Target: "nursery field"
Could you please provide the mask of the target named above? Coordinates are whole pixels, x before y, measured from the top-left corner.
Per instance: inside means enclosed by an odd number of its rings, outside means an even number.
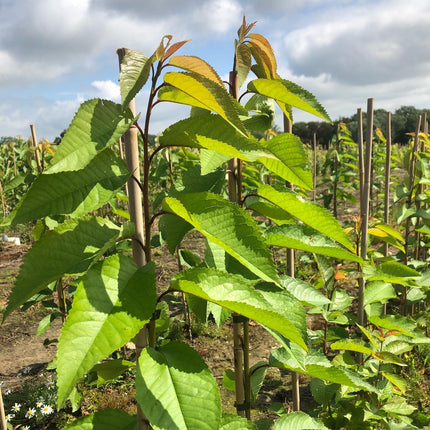
[[[152,56],[123,48],[119,49],[121,103],[93,98],[81,104],[60,142],[37,141],[32,125],[32,139],[1,139],[0,154],[6,167],[0,171],[1,227],[0,306],[3,319],[0,328],[0,422],[4,429],[135,430],[181,430],[422,429],[430,427],[429,353],[430,233],[430,144],[426,112],[417,115],[415,129],[408,131],[406,145],[391,141],[391,113],[379,127],[373,126],[374,99],[367,99],[367,111],[356,110],[356,137],[341,120],[334,123],[313,94],[278,75],[275,56],[269,42],[244,20],[234,42],[234,62],[226,83],[204,59],[176,54],[187,41],[174,42],[166,35]],[[309,143],[292,134],[293,108],[303,110],[332,125],[332,136],[326,149],[320,148],[316,134]],[[190,116],[171,125],[158,136],[149,135],[153,109],[162,108],[164,102],[190,105]],[[149,89],[148,105],[137,114],[134,99],[143,88]],[[275,112],[282,110],[283,130],[275,125]],[[8,237],[18,236],[24,245],[13,244]]]

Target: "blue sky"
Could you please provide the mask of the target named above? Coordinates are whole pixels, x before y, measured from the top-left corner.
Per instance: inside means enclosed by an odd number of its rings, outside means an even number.
[[[175,40],[192,39],[180,53],[200,56],[213,65],[221,76],[226,78],[232,65],[233,43],[244,13],[248,22],[258,21],[254,31],[264,35],[273,46],[278,62],[278,72],[282,77],[293,81],[314,93],[333,119],[352,115],[358,107],[365,109],[367,97],[375,98],[375,108],[384,108],[392,111],[403,105],[413,105],[420,108],[430,108],[430,1],[424,0],[140,0],[0,0],[0,136],[29,136],[31,124],[35,124],[38,136],[51,140],[67,127],[80,104],[88,98],[101,97],[119,101],[117,48],[124,46],[151,55],[164,34],[172,34]],[[151,132],[157,134],[173,122],[187,115],[187,109],[176,105],[160,104],[154,113]],[[145,91],[136,100],[138,112],[145,109]],[[295,120],[312,120],[310,116],[295,112]]]

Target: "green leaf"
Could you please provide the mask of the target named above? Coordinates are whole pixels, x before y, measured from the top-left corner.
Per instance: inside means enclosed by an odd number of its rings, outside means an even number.
[[[172,57],[169,61],[169,65],[177,67],[202,76],[206,78],[211,80],[221,86],[224,87],[222,80],[212,66],[202,59],[195,56],[191,56],[180,55]]]
[[[125,371],[134,367],[135,367],[135,363],[125,360],[119,359],[114,360],[109,360],[95,365],[91,370],[94,371],[98,374],[97,387],[107,382],[115,379],[119,377]]]
[[[129,171],[124,161],[110,149],[106,149],[94,157],[87,166],[80,170],[62,172],[51,174],[42,174],[38,176],[24,197],[10,216],[12,226],[47,216],[60,215],[69,215],[73,217],[79,217],[99,208],[106,204],[127,181],[130,175]]]
[[[315,378],[310,381],[310,387],[312,395],[315,401],[323,405],[331,405],[335,394],[339,391],[340,387],[338,384],[328,384],[324,381],[317,378]]]
[[[63,315],[59,312],[55,312],[45,316],[39,323],[36,333],[36,336],[40,336],[42,334],[48,329],[49,329],[53,321],[57,318],[62,316]]]
[[[275,104],[273,100],[259,94],[254,94],[246,103],[245,108],[252,113],[246,118],[242,121],[248,130],[259,131],[265,132],[273,127],[275,120]]]
[[[239,43],[236,48],[236,64],[238,76],[238,84],[239,88],[245,82],[248,75],[251,69],[251,53],[249,47],[243,43]]]
[[[159,101],[169,101],[174,103],[183,104],[187,105],[192,107],[192,109],[197,108],[203,110],[207,112],[207,108],[206,105],[195,98],[176,88],[171,86],[165,86],[159,89],[158,96]]]
[[[138,51],[134,50],[130,50],[125,55],[121,64],[120,79],[120,90],[122,101],[123,101],[122,106],[126,107],[137,94],[145,84],[149,76],[151,66],[155,60],[155,56],[153,55],[148,59],[145,55]]]
[[[373,386],[360,378],[357,374],[339,366],[333,366],[329,360],[322,354],[312,350],[310,355],[306,355],[306,352],[291,344],[289,348],[283,347],[272,352],[269,361],[271,365],[282,368],[286,368],[300,373],[331,382],[352,387],[353,389],[362,390],[362,389],[373,392],[378,392]]]
[[[280,282],[269,250],[255,221],[250,215],[235,204],[226,200],[219,196],[209,193],[192,193],[181,196],[177,199],[168,197],[163,202],[163,209],[179,216],[192,225],[210,240],[220,246],[228,253],[255,274],[266,281]]]
[[[335,342],[330,345],[331,349],[336,350],[344,350],[353,351],[365,354],[370,356],[374,356],[375,355],[375,351],[359,343],[358,343],[351,340],[349,341],[345,341]]]
[[[221,401],[217,383],[210,370],[196,351],[186,344],[174,341],[162,346],[156,351],[150,348],[143,350],[138,363],[138,371],[136,381],[136,398],[144,413],[154,430],[168,430],[172,429],[183,430],[214,430],[219,428],[221,413]]]
[[[265,200],[257,198],[252,196],[246,199],[246,206],[256,212],[275,222],[275,223],[279,225],[290,224],[295,223],[294,218],[288,213],[283,210],[277,206],[270,203]]]
[[[388,261],[390,262],[385,262],[375,267],[376,266],[367,265],[363,267],[363,272],[368,281],[382,281],[390,283],[395,283],[403,285],[409,285],[410,282],[421,276],[421,274],[413,269],[400,263],[392,261]]]
[[[212,172],[216,169],[220,167],[224,163],[228,161],[231,157],[227,155],[222,154],[215,151],[209,150],[202,148],[200,151],[200,162],[202,174],[207,174]]]
[[[223,376],[222,386],[227,389],[234,392],[236,391],[235,376],[235,372],[231,369],[226,369]]]
[[[378,302],[383,303],[387,303],[389,299],[392,299],[397,297],[396,293],[392,285],[389,283],[381,281],[375,281],[371,282],[367,282],[364,293],[364,306],[369,304]]]
[[[136,417],[130,415],[125,411],[118,409],[106,409],[81,418],[66,427],[65,430],[136,430],[137,426],[137,422]]]
[[[8,306],[4,314],[4,318],[51,282],[65,275],[76,275],[85,273],[92,264],[108,249],[114,244],[121,234],[121,230],[114,224],[107,220],[95,217],[87,217],[79,219],[71,219],[60,225],[54,230],[50,231],[34,244],[25,256],[13,290],[9,299]]]
[[[279,290],[275,292],[258,290],[253,287],[254,281],[246,279],[239,275],[207,268],[193,268],[176,275],[171,284],[172,288],[192,294],[245,316],[267,327],[277,331],[282,335],[306,350],[306,342],[302,339],[306,338],[306,315],[303,306],[286,291]]]
[[[240,417],[236,415],[230,414],[224,414],[221,419],[219,430],[257,430],[257,427],[250,421],[245,418]]]
[[[382,231],[388,234],[399,241],[399,242],[404,243],[404,239],[400,232],[399,232],[387,224],[380,223],[375,225],[375,228],[377,228]]]
[[[374,357],[382,362],[395,364],[401,366],[407,366],[407,365],[404,361],[394,354],[390,352],[384,351],[380,352],[374,353]]]
[[[417,327],[415,321],[409,319],[403,316],[399,315],[380,315],[382,316],[374,315],[367,317],[371,323],[378,327],[388,330],[396,330],[408,336],[413,337],[417,337],[417,334],[414,332]]]
[[[408,404],[406,400],[402,397],[395,395],[390,398],[382,407],[383,410],[387,412],[392,413],[396,415],[409,415],[413,413],[417,409],[415,406]]]
[[[82,104],[75,115],[61,142],[55,154],[50,163],[50,167],[43,172],[49,174],[83,169],[99,152],[112,145],[117,144],[118,140],[128,129],[135,120],[130,110],[128,109],[123,110],[121,105],[115,103],[107,100],[95,99],[91,99]]]
[[[210,111],[217,113],[233,126],[241,133],[246,136],[247,132],[239,118],[239,114],[243,109],[227,92],[224,88],[211,80],[195,73],[187,73],[169,72],[164,75],[164,82],[180,90],[189,96],[197,100],[201,106]]]
[[[387,379],[400,390],[402,394],[406,394],[407,385],[407,381],[403,378],[395,374],[390,373],[382,371],[382,375]]]
[[[150,263],[139,270],[131,258],[120,256],[116,254],[93,266],[81,280],[74,296],[73,306],[68,315],[62,330],[58,346],[57,379],[58,393],[58,404],[60,408],[75,385],[83,375],[93,368],[95,364],[119,348],[136,335],[150,319],[155,309],[156,301],[155,276],[155,265]]]
[[[294,412],[284,415],[275,422],[271,430],[328,430],[328,428],[322,423],[311,417],[303,412],[297,411],[299,412]]]
[[[256,79],[248,83],[248,91],[258,93],[274,99],[275,101],[289,105],[300,109],[317,116],[329,122],[332,121],[325,110],[316,99],[315,96],[306,90],[290,81],[281,79]]]
[[[360,257],[338,245],[335,241],[324,235],[312,228],[304,225],[294,224],[296,225],[284,225],[269,229],[266,233],[266,240],[269,245],[278,246],[288,248],[298,249],[304,251],[336,258],[340,260],[345,260],[359,262],[363,262]]]
[[[163,239],[167,244],[169,252],[173,255],[180,244],[185,235],[188,231],[192,230],[193,226],[189,223],[178,217],[170,214],[165,214],[160,217],[159,227],[161,235]]]
[[[281,276],[281,284],[283,288],[284,288],[298,300],[305,305],[312,306],[322,306],[326,304],[330,303],[330,300],[324,296],[321,292],[316,289],[311,285],[303,281],[287,276]]]
[[[295,192],[287,190],[281,192],[268,185],[261,185],[258,190],[259,195],[292,215],[304,223],[340,243],[353,252],[354,248],[348,237],[337,220],[325,209],[314,203],[302,200]]]
[[[358,324],[357,325],[359,328],[372,344],[377,352],[380,348],[380,344],[378,342],[379,338],[374,335],[368,330],[364,327]]]
[[[275,157],[261,157],[259,160],[265,167],[287,181],[304,189],[311,190],[313,186],[312,172],[305,170],[307,165],[307,157],[300,139],[292,134],[286,133],[282,133],[269,140],[264,146]]]
[[[251,394],[252,400],[255,401],[262,386],[267,372],[268,364],[266,361],[259,361],[252,366],[249,370],[250,374]]]
[[[319,272],[320,272],[324,287],[327,291],[331,291],[334,285],[335,280],[334,277],[334,269],[332,264],[330,260],[324,256],[316,254],[314,254],[315,261],[317,262]]]
[[[259,144],[255,138],[244,136],[222,119],[221,115],[207,114],[192,117],[182,120],[172,125],[165,130],[159,138],[159,142],[161,146],[184,146],[212,150],[231,158],[235,157],[248,161],[256,161],[259,157],[266,156],[270,157],[270,153]]]

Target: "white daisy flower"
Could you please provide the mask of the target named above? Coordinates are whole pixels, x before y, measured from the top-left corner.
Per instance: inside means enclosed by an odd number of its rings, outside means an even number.
[[[11,393],[11,388],[6,388],[4,394],[7,395]]]
[[[15,414],[10,414],[12,413],[5,415],[6,422],[11,422],[9,421],[15,417]]]
[[[45,384],[48,389],[51,389],[55,387],[55,383],[53,381],[49,381]]]
[[[43,401],[39,401],[36,403],[36,407],[41,408],[43,406],[44,402]]]
[[[12,411],[17,412],[19,412],[21,407],[21,404],[15,403],[13,407],[12,405]]]
[[[44,405],[41,409],[41,413],[44,415],[48,415],[52,413],[53,413],[53,408],[49,405]]]
[[[32,408],[29,408],[27,412],[26,413],[25,417],[27,418],[31,418],[36,416],[36,410]]]
[[[30,426],[26,425],[23,427],[22,426],[22,430],[30,430]]]
[[[23,372],[21,373],[25,374],[29,374],[31,370],[31,366],[26,366],[23,370]]]

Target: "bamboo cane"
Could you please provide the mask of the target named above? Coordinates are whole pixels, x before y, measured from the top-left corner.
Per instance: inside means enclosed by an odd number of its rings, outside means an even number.
[[[390,191],[390,186],[391,164],[391,112],[387,112],[386,117],[386,134],[387,138],[386,145],[386,152],[385,175],[385,183],[384,206],[384,223],[387,224],[389,223],[389,213]],[[387,257],[388,255],[388,243],[385,243],[384,248],[384,256]]]
[[[385,175],[385,179],[384,202],[384,223],[387,224],[389,223],[389,217],[390,205],[389,207],[390,199],[390,189],[391,167],[391,146],[392,142],[391,131],[391,112],[387,112],[386,117],[386,152]],[[388,254],[389,245],[387,241],[384,245],[384,249],[383,253],[386,258]],[[387,308],[386,302],[383,307],[383,314],[386,314]]]
[[[363,211],[361,219],[361,256],[365,261],[367,258],[367,243],[369,211],[369,199],[370,199],[372,152],[373,130],[373,98],[369,98],[367,102],[367,117],[366,140],[365,162],[363,196]],[[363,279],[359,277],[358,306],[357,319],[358,324],[363,325],[365,324],[364,304],[364,294],[365,284]]]
[[[291,372],[292,393],[293,401],[293,411],[300,411],[300,391],[299,378],[297,372]],[[287,266],[287,275],[293,277],[294,277],[295,254],[293,248],[286,248]],[[284,125],[284,132],[288,133],[292,133],[292,124],[285,114],[284,115],[283,119]],[[293,188],[292,184],[288,183],[287,182],[287,186],[292,189]]]
[[[4,196],[3,189],[1,182],[0,183],[0,195],[2,208],[3,216],[6,217],[7,209],[6,200]]]
[[[129,198],[128,207],[129,205],[130,220],[135,226],[135,233],[132,243],[132,251],[133,259],[139,268],[145,265],[146,259],[143,247],[144,239],[144,233],[142,203],[142,192],[139,186],[140,176],[138,142],[137,128],[133,124],[124,135],[125,151],[125,156],[127,165],[132,174],[127,183]],[[145,327],[135,336],[136,352],[137,359],[143,350],[148,344],[147,328]],[[150,429],[150,427],[139,405],[138,404],[137,411],[138,419],[137,430],[145,430]],[[124,48],[119,48],[117,52],[119,60],[120,70],[122,61],[129,49]],[[136,112],[134,98],[128,105],[134,117]]]
[[[317,175],[317,167],[316,163],[317,161],[317,140],[316,133],[314,133],[313,136],[313,202],[317,201],[316,200],[316,193]]]
[[[3,400],[2,396],[1,387],[0,388],[0,421],[2,429],[3,430],[7,430],[7,425],[4,408]]]
[[[357,108],[357,113],[358,132],[357,139],[358,148],[359,176],[359,183],[360,213],[361,217],[364,211],[363,206],[364,200],[363,196],[364,182],[364,162],[363,139],[363,131],[362,112],[361,108]]]
[[[237,415],[250,417],[250,391],[249,368],[249,343],[245,346],[245,340],[242,336],[242,329],[249,324],[248,320],[238,314],[233,313],[233,342],[234,362],[235,378],[236,405]],[[239,176],[241,175],[241,166],[236,157],[228,161],[228,187],[229,201],[238,203],[241,193]],[[238,98],[238,77],[235,65],[229,76],[230,90],[231,95],[236,99]],[[249,330],[247,326],[245,331]]]
[[[406,205],[407,209],[411,208],[412,202],[412,198],[414,189],[415,175],[415,168],[416,156],[418,148],[419,140],[419,134],[421,126],[421,116],[419,116],[417,122],[416,126],[414,142],[411,154],[409,168],[409,184],[407,204]],[[405,249],[404,264],[407,266],[409,262],[409,241],[411,222],[410,217],[406,218],[405,235]],[[407,315],[407,288],[408,287],[404,286],[402,291],[401,304],[401,310],[403,315]]]
[[[421,237],[421,233],[418,228],[421,220],[418,216],[416,220],[415,235],[415,240],[414,259],[419,261],[421,252],[421,248],[420,244],[422,239]],[[427,116],[425,111],[422,116],[421,127],[422,132],[427,134],[426,130],[427,126]],[[424,184],[419,184],[417,192],[418,195],[422,195],[424,192]],[[416,204],[417,212],[421,207],[421,201],[416,199]],[[423,142],[419,150],[421,152],[425,151],[425,146]]]
[[[35,127],[33,124],[29,126],[31,127],[30,128],[32,137],[32,147],[34,148],[34,152],[37,168],[39,175],[42,171],[42,167],[41,164],[39,151],[36,134]]]

